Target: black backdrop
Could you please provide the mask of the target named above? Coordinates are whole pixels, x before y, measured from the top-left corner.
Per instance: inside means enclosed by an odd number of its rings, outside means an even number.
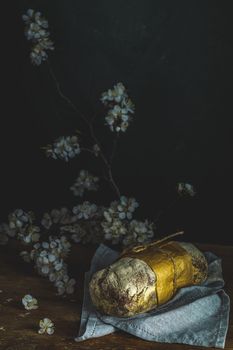
[[[165,208],[173,198],[175,186],[178,181],[191,182],[197,190],[197,196],[191,200],[182,202],[167,210],[158,225],[158,234],[169,233],[181,228],[186,230],[186,240],[209,242],[232,243],[232,150],[231,145],[232,123],[231,103],[233,68],[232,21],[229,1],[118,0],[112,1],[47,0],[16,2],[11,20],[12,38],[12,52],[7,66],[9,89],[7,110],[2,114],[1,133],[1,204],[0,219],[4,222],[8,212],[18,207],[35,210],[40,213],[51,208],[75,204],[68,188],[82,167],[95,168],[95,164],[89,159],[80,158],[67,164],[46,159],[40,148],[59,136],[71,134],[77,127],[82,128],[79,118],[57,97],[46,63],[38,68],[31,65],[28,58],[29,47],[24,36],[21,16],[28,7],[41,10],[48,19],[56,50],[50,56],[50,61],[63,89],[82,110],[89,113],[101,107],[98,101],[100,94],[119,80],[126,85],[136,106],[135,119],[125,135],[121,137],[114,165],[114,172],[122,192],[137,198],[140,203],[138,216],[153,219],[159,210]],[[104,119],[101,113],[97,123],[98,132],[106,144],[111,141],[111,133],[103,125]],[[97,200],[106,203],[114,197],[111,191],[104,190]]]

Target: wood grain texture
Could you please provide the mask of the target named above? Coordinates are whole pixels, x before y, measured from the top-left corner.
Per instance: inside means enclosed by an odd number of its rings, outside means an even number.
[[[175,344],[164,344],[145,341],[121,332],[95,339],[90,340],[80,343],[74,342],[74,337],[78,332],[82,302],[83,284],[83,280],[84,272],[88,270],[91,258],[96,248],[93,246],[82,246],[75,248],[72,252],[69,263],[72,265],[72,274],[77,279],[79,286],[75,295],[69,298],[64,298],[55,296],[55,290],[50,282],[38,276],[34,271],[32,267],[22,262],[17,252],[18,246],[12,243],[8,246],[0,248],[0,350],[68,350],[79,349],[87,350],[91,349],[104,350],[133,350],[138,349],[147,350],[184,350],[207,349],[205,348]],[[196,244],[203,252],[208,250],[213,252],[222,258],[223,269],[223,273],[226,284],[225,289],[232,299],[233,295],[233,280],[232,276],[233,256],[233,246],[201,245]],[[37,334],[39,320],[45,317],[49,317],[54,322],[56,327],[54,335],[50,336]],[[39,309],[28,312],[23,307],[21,303],[21,298],[29,293],[37,298],[39,303]],[[230,322],[226,344],[226,350],[233,350],[233,320],[231,311]]]

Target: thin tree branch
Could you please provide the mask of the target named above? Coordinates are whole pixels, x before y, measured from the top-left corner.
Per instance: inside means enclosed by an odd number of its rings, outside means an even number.
[[[114,137],[112,152],[110,156],[110,164],[112,164],[116,151],[119,137],[119,136],[118,132],[115,138]]]
[[[84,151],[89,153],[94,154],[94,151],[88,148],[82,147],[81,146],[81,151]]]
[[[87,118],[84,115],[76,106],[63,92],[61,89],[60,84],[57,79],[53,70],[49,62],[50,61],[47,61],[49,69],[49,72],[55,84],[57,91],[59,95],[71,108],[74,111],[80,116],[85,123],[89,126],[89,122]]]
[[[58,81],[54,72],[49,62],[50,61],[47,61],[49,70],[49,72],[55,84],[56,88],[57,91],[60,97],[72,108],[74,112],[78,114],[84,122],[85,122],[89,129],[91,137],[95,143],[96,144],[97,144],[100,150],[100,156],[107,170],[108,176],[109,176],[109,180],[112,186],[118,197],[120,197],[120,191],[113,177],[111,166],[111,161],[109,162],[104,153],[101,146],[99,141],[95,134],[94,130],[93,123],[95,116],[90,120],[89,121],[86,117],[69,98],[65,95],[61,89],[59,81]],[[87,151],[91,152],[90,151],[89,149],[84,149]]]
[[[168,240],[175,237],[179,235],[183,235],[184,233],[184,231],[181,231],[174,233],[164,237],[159,240],[157,240],[151,243],[150,246],[156,245]]]
[[[120,256],[121,257],[125,254],[132,251],[132,252],[136,252],[136,253],[144,250],[148,247],[154,246],[166,241],[179,235],[183,235],[184,233],[184,231],[181,231],[174,233],[170,235],[164,237],[159,240],[156,240],[150,243],[143,244],[141,245],[137,245],[131,248],[128,248],[124,249]]]

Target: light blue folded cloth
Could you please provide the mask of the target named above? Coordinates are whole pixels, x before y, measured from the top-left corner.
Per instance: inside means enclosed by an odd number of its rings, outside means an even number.
[[[221,260],[213,254],[209,252],[205,253],[208,263],[208,279],[201,285],[183,288],[179,290],[173,299],[158,308],[136,316],[128,318],[122,318],[104,315],[98,312],[93,305],[90,298],[88,287],[89,281],[93,273],[104,268],[115,261],[118,257],[119,253],[102,244],[101,244],[96,251],[91,263],[90,271],[85,274],[84,296],[80,328],[79,333],[75,340],[79,342],[88,339],[103,336],[121,330],[143,339],[151,341],[170,343],[178,343],[201,346],[210,347],[224,348],[229,319],[230,301],[228,295],[223,291],[224,281],[222,275]]]

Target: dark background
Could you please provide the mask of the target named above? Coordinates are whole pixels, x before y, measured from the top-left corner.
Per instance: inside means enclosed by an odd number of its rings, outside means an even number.
[[[174,198],[176,182],[181,181],[192,183],[198,192],[195,198],[182,201],[165,212],[158,224],[158,236],[183,228],[186,232],[186,240],[205,242],[233,243],[232,232],[232,117],[233,47],[232,40],[233,28],[230,1],[203,1],[127,0],[109,1],[48,0],[42,1],[25,1],[15,2],[10,22],[12,31],[11,54],[7,55],[8,93],[7,108],[1,119],[1,180],[0,184],[1,202],[0,218],[3,222],[11,210],[20,207],[40,213],[46,210],[64,205],[72,206],[76,201],[68,190],[82,167],[95,171],[96,164],[89,158],[81,157],[67,164],[46,159],[40,147],[49,143],[59,136],[72,134],[76,128],[84,129],[79,117],[73,113],[57,95],[46,64],[34,68],[29,61],[29,45],[24,36],[21,15],[29,8],[41,10],[48,20],[56,49],[50,56],[50,62],[65,93],[87,114],[100,110],[96,125],[98,134],[106,145],[112,141],[112,133],[104,125],[104,118],[99,101],[100,94],[121,80],[126,85],[136,106],[136,115],[126,134],[121,137],[114,165],[114,173],[123,194],[136,197],[139,202],[138,217],[154,219],[160,209],[166,208]],[[115,195],[106,187],[96,200],[107,204]]]

